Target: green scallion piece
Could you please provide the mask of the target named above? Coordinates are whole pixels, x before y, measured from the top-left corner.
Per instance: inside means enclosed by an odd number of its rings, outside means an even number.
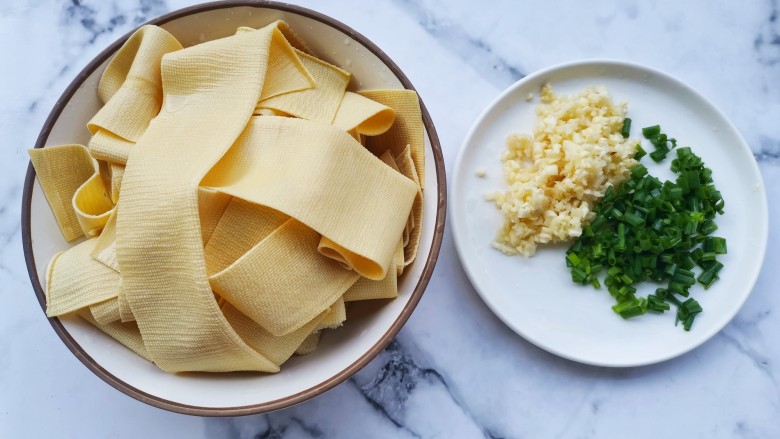
[[[672,277],[671,282],[678,283],[685,286],[690,286],[695,284],[696,279],[692,276],[687,276],[680,274],[676,274]]]
[[[696,316],[696,314],[689,314],[683,321],[683,327],[685,331],[690,331],[691,328],[693,323]]]
[[[632,177],[638,179],[648,174],[648,170],[645,166],[641,164],[638,164],[632,168],[631,173]],[[643,181],[645,180],[641,180],[639,181]]]
[[[635,214],[630,213],[624,215],[624,220],[632,226],[635,227],[640,225],[644,223],[644,219]]]
[[[679,147],[681,148],[677,148],[676,152],[678,158],[683,159],[692,155],[693,155],[692,151],[690,147]]]
[[[656,295],[651,294],[647,296],[648,306],[648,311],[651,311],[661,313],[671,309],[670,303],[665,302],[663,298]]]
[[[628,138],[630,134],[631,122],[632,122],[630,118],[625,118],[623,122],[623,127],[622,125],[621,133],[624,138]]]
[[[709,289],[709,288],[717,279],[717,275],[713,274],[708,271],[706,271],[702,273],[702,274],[698,279],[699,283],[703,285],[705,289]]]
[[[666,157],[668,153],[668,150],[662,149],[657,149],[649,154],[649,155],[655,162],[659,162],[663,161]]]
[[[701,225],[700,230],[700,232],[704,235],[708,235],[716,231],[718,228],[717,223],[716,225],[714,221],[709,220]]]
[[[682,307],[685,309],[688,314],[694,314],[702,312],[702,308],[698,302],[694,299],[690,298],[688,299],[682,303]]]
[[[613,311],[620,315],[622,318],[626,319],[640,315],[644,314],[646,311],[646,307],[644,310],[639,301],[633,300],[627,300],[617,304],[612,307]]]
[[[657,135],[661,132],[661,128],[660,125],[656,125],[652,126],[646,127],[642,129],[642,133],[644,137],[649,139],[650,138]]]
[[[633,157],[636,160],[640,160],[648,153],[641,147],[640,143],[635,146],[636,151]]]
[[[673,280],[669,282],[668,287],[668,291],[677,294],[685,296],[687,296],[686,291],[686,284],[676,282]]]

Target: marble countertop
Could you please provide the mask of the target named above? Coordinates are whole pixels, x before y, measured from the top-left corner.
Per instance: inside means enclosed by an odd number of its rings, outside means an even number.
[[[780,341],[780,296],[775,288],[780,281],[780,234],[774,223],[780,212],[780,8],[778,0],[730,1],[617,0],[596,2],[531,0],[490,2],[427,0],[296,2],[341,20],[378,44],[408,75],[426,103],[441,138],[447,168],[452,168],[459,145],[475,117],[501,90],[528,73],[560,62],[585,58],[616,58],[644,64],[675,75],[711,99],[737,126],[755,153],[768,191],[771,222],[767,258],[754,292],[734,320],[712,340],[684,356],[650,367],[611,369],[585,366],[556,357],[522,340],[492,315],[468,282],[447,232],[434,276],[415,313],[389,348],[352,379],[311,401],[272,414],[235,418],[197,418],[162,411],[125,396],[92,374],[67,350],[46,321],[33,294],[24,264],[20,232],[21,189],[31,147],[51,107],[72,78],[105,46],[145,20],[192,3],[188,0],[136,0],[101,2],[94,0],[32,0],[0,3],[0,148],[0,301],[4,311],[0,320],[0,438],[115,437],[361,438],[366,437],[433,438],[578,438],[595,437],[780,438]]]

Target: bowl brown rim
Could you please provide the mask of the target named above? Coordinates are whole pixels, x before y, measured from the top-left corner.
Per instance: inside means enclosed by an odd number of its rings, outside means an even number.
[[[343,382],[359,371],[384,349],[397,334],[415,309],[431,277],[438,258],[443,237],[446,212],[446,181],[443,156],[440,143],[431,118],[421,98],[420,100],[423,120],[432,148],[436,171],[438,196],[435,228],[431,248],[420,278],[409,301],[386,333],[366,352],[354,362],[332,377],[310,388],[295,394],[260,404],[218,408],[202,407],[184,404],[158,397],[135,388],[112,374],[91,358],[69,333],[58,318],[48,318],[51,325],[66,346],[91,371],[114,388],[129,396],[152,406],[178,413],[200,416],[239,416],[263,413],[289,407],[319,395]],[[415,90],[412,84],[396,64],[380,49],[367,38],[341,22],[318,12],[295,5],[269,1],[227,0],[200,4],[176,10],[151,20],[144,24],[160,25],[185,16],[217,9],[240,7],[250,7],[272,9],[289,12],[319,21],[348,35],[375,54],[401,82],[406,89]],[[45,122],[33,148],[43,148],[53,127],[66,105],[84,81],[118,49],[136,29],[134,29],[111,44],[96,57],[76,76],[57,101]],[[24,255],[31,282],[41,307],[45,315],[45,296],[38,276],[32,248],[31,229],[31,198],[35,175],[34,167],[29,163],[23,190],[21,223]]]

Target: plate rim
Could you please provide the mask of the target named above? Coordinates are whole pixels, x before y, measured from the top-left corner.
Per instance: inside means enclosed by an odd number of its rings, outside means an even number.
[[[347,367],[319,384],[294,394],[263,403],[228,407],[210,407],[185,404],[156,396],[141,390],[120,379],[104,368],[89,355],[70,334],[58,317],[46,318],[58,336],[79,361],[100,378],[114,388],[139,401],[164,410],[188,415],[216,417],[241,416],[264,413],[289,407],[320,395],[345,381],[364,367],[392,341],[409,318],[419,302],[430,280],[440,253],[447,211],[447,191],[443,152],[433,121],[422,99],[418,94],[423,121],[431,147],[436,173],[437,208],[430,250],[419,279],[412,292],[410,299],[385,333],[372,347]],[[301,6],[272,1],[242,0],[224,0],[201,3],[172,11],[141,24],[117,39],[103,50],[80,71],[57,100],[44,123],[33,148],[43,148],[54,125],[70,100],[86,79],[115,52],[140,27],[146,25],[160,25],[190,15],[215,10],[239,7],[280,10],[318,21],[347,35],[377,56],[398,79],[406,89],[416,91],[410,80],[390,57],[368,38],[340,21],[324,14]],[[45,316],[46,300],[37,272],[32,246],[31,223],[31,200],[36,174],[30,161],[23,188],[21,216],[21,231],[25,261],[33,289]]]
[[[477,276],[466,262],[463,233],[466,227],[456,213],[455,203],[450,205],[452,233],[455,247],[465,273],[474,289],[493,314],[515,333],[538,348],[568,360],[587,365],[612,368],[620,368],[644,366],[664,362],[693,351],[714,337],[733,319],[753,292],[765,260],[768,236],[769,218],[767,194],[762,174],[752,151],[742,135],[733,123],[704,95],[678,78],[661,70],[633,62],[609,58],[589,58],[555,64],[536,71],[518,80],[499,93],[483,110],[474,121],[461,144],[453,167],[451,184],[452,196],[456,197],[460,190],[460,182],[464,177],[463,160],[468,146],[485,119],[502,100],[526,83],[557,72],[577,68],[591,67],[628,68],[653,74],[682,88],[697,98],[715,114],[725,121],[727,127],[737,135],[739,147],[750,155],[750,168],[759,178],[759,191],[764,195],[760,197],[760,213],[761,226],[760,235],[759,262],[749,274],[750,280],[747,291],[732,310],[724,315],[701,340],[684,348],[656,358],[639,361],[601,361],[581,358],[546,344],[536,338],[524,333],[522,329],[492,301],[490,293],[483,292],[475,280]]]

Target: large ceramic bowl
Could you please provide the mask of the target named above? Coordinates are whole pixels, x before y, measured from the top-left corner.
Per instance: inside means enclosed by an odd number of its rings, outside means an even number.
[[[314,354],[290,359],[278,374],[168,374],[142,359],[79,318],[49,318],[53,328],[76,357],[95,374],[120,391],[141,401],[165,409],[188,414],[226,416],[260,413],[293,405],[327,391],[356,373],[382,350],[398,332],[414,310],[432,274],[442,240],[446,199],[445,177],[442,154],[431,118],[421,103],[426,134],[426,175],[429,182],[425,191],[424,218],[420,250],[416,261],[399,281],[399,296],[395,300],[361,304],[351,309],[345,327],[326,333]],[[412,84],[389,57],[370,41],[344,24],[311,10],[284,4],[241,1],[227,1],[204,4],[176,11],[150,21],[169,31],[185,46],[233,34],[238,26],[261,27],[278,18],[287,21],[320,58],[348,69],[354,75],[349,89],[400,88],[413,89]],[[79,73],[55,105],[44,125],[35,147],[71,143],[88,143],[86,124],[100,107],[96,89],[101,74],[114,53],[126,40],[128,34],[112,44]],[[41,307],[45,309],[45,298],[41,283],[48,262],[53,254],[70,246],[62,236],[30,165],[24,189],[22,215],[24,250],[31,281]]]

